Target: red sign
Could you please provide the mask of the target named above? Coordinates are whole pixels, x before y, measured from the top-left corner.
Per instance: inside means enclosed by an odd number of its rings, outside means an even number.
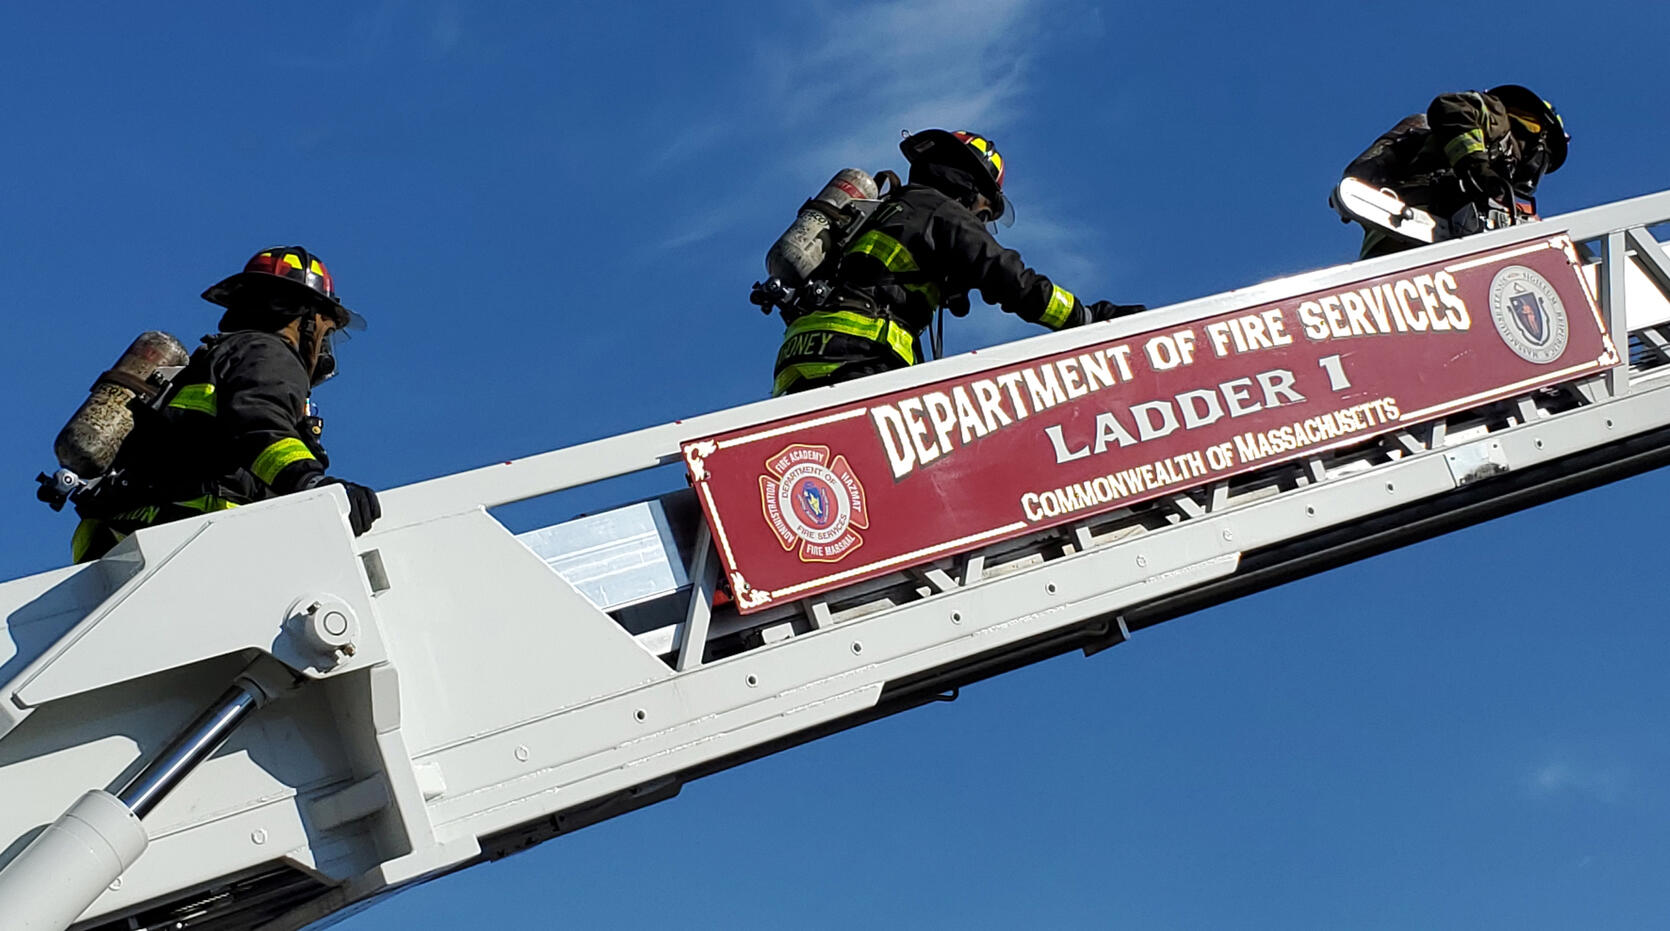
[[[1620,361],[1567,236],[1503,248],[954,378],[683,444],[684,455],[740,609],[745,613],[1302,456],[1350,445],[1424,420],[1604,370]]]

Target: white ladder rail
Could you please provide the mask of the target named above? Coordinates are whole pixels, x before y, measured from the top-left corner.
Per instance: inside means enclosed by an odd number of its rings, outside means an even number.
[[[1659,320],[1634,326],[1640,358],[1616,378],[1493,404],[1364,445],[1095,518],[743,618],[726,608],[708,613],[706,546],[689,546],[694,591],[677,608],[683,648],[657,656],[556,577],[483,509],[678,460],[681,440],[1108,338],[1062,333],[802,397],[770,401],[390,491],[386,523],[353,544],[361,590],[349,593],[387,656],[346,663],[264,710],[158,810],[153,848],[86,914],[89,927],[126,916],[160,916],[207,888],[223,888],[227,927],[252,926],[263,894],[289,911],[272,928],[292,927],[392,887],[472,863],[675,794],[682,782],[818,735],[903,709],[1009,665],[1072,649],[1096,650],[1213,598],[1236,597],[1289,573],[1316,571],[1351,548],[1350,529],[1384,533],[1393,546],[1400,515],[1440,533],[1445,502],[1488,509],[1492,499],[1562,492],[1570,481],[1598,482],[1662,462],[1670,443],[1670,333]],[[0,741],[0,794],[32,802],[0,814],[0,838],[25,836],[86,787],[113,784],[188,714],[181,693],[212,693],[234,659],[141,670],[79,668],[93,644],[154,635],[160,616],[118,608],[63,656],[51,698],[38,705],[4,683],[18,726]],[[219,573],[230,595],[250,571],[247,555],[324,526],[335,498],[315,494],[143,532],[123,551],[132,563],[178,549],[158,579]],[[1599,240],[1604,306],[1613,320],[1649,320],[1634,311],[1670,294],[1661,251],[1639,231],[1670,218],[1670,192],[1544,221],[1582,241]],[[40,637],[98,609],[121,575],[118,561],[0,584],[0,606]],[[1493,234],[1272,282],[1160,311],[1127,330],[1198,318],[1509,241]],[[186,606],[168,618],[182,637],[220,623],[226,643],[260,643],[279,620]],[[133,735],[131,744],[107,739],[112,727]],[[84,573],[115,574],[101,587]]]

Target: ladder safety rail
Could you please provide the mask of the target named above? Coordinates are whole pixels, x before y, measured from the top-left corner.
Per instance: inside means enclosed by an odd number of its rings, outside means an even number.
[[[189,753],[190,771],[142,817],[148,847],[111,882],[89,868],[99,893],[76,928],[144,927],[190,916],[223,927],[295,928],[405,884],[467,866],[675,795],[684,782],[852,725],[940,698],[969,682],[1068,650],[1099,651],[1169,618],[1346,561],[1670,461],[1670,261],[1646,228],[1670,220],[1670,191],[1381,258],[1284,278],[1094,327],[1065,331],[801,395],[774,399],[386,491],[383,521],[359,539],[350,535],[341,490],[324,489],[140,531],[99,561],[0,584],[0,796],[28,801],[1,807],[0,901],[27,841],[92,790],[113,797],[169,752],[181,726],[257,659],[299,682],[282,700],[248,713],[218,754]],[[806,422],[960,381],[1289,303],[1295,298],[1495,257],[1529,243],[1556,244],[1570,280],[1557,285],[1579,361],[1560,377],[1510,380],[1375,432],[1172,484],[1138,500],[1107,502],[893,562],[781,597],[739,606],[732,513],[697,500],[704,482],[593,516],[514,536],[489,508],[687,460],[687,448],[783,428],[750,476],[755,540],[805,567],[832,553],[782,547],[759,512],[765,461]],[[855,550],[880,553],[886,537],[879,523]],[[1475,328],[1495,339],[1487,310],[1473,310]],[[862,479],[881,501],[887,474]],[[1535,256],[1505,264],[1545,268]]]

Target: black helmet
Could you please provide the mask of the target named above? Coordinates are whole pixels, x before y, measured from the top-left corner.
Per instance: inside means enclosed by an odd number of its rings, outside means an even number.
[[[989,140],[977,134],[961,131],[953,132],[931,129],[905,136],[900,145],[901,151],[910,163],[942,164],[969,172],[978,188],[992,204],[995,212],[991,219],[1002,217],[1008,207],[1002,191],[1005,172],[1003,157]]]
[[[1534,133],[1540,133],[1548,148],[1548,162],[1544,173],[1553,173],[1563,164],[1566,158],[1570,138],[1565,129],[1563,122],[1553,105],[1522,85],[1508,84],[1491,88],[1487,93],[1501,101],[1511,115],[1518,114],[1517,121],[1523,126]]]
[[[301,246],[265,248],[250,259],[242,272],[230,276],[207,289],[201,296],[207,301],[231,309],[248,299],[263,300],[284,298],[296,317],[314,310],[335,319],[339,328],[361,329],[365,325],[362,317],[342,305],[335,292],[332,276],[321,261]]]

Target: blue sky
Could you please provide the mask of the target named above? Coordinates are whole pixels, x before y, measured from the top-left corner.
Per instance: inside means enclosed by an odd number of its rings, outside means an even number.
[[[371,329],[341,352],[342,375],[318,393],[337,473],[383,488],[744,402],[766,394],[780,328],[745,302],[766,250],[800,203],[842,166],[902,169],[900,129],[971,128],[994,138],[1005,154],[1020,221],[999,238],[1084,298],[1162,305],[1352,258],[1358,238],[1324,203],[1341,167],[1379,133],[1441,91],[1520,81],[1557,102],[1574,137],[1569,164],[1543,186],[1549,215],[1670,187],[1670,130],[1658,99],[1670,9],[1653,3],[1402,3],[1393,17],[1368,5],[1119,4],[1042,0],[579,5],[416,1],[374,4],[35,6],[0,36],[10,146],[0,187],[12,330],[2,474],[12,476],[0,560],[6,579],[64,563],[72,520],[33,502],[30,482],[87,385],[140,329],[165,328],[191,342],[217,319],[196,294],[267,244],[301,242],[322,255]],[[959,702],[920,709],[695,783],[675,800],[399,895],[341,928],[700,927],[1661,927],[1670,921],[1670,755],[1662,528],[1670,519],[1670,474],[1661,471],[1169,623],[1091,660],[1069,655],[965,690]],[[1029,335],[1026,324],[982,307],[947,335],[953,352]]]

